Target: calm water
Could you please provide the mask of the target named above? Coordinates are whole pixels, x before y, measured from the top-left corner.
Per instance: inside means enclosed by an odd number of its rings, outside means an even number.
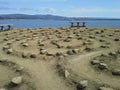
[[[49,20],[0,20],[0,24],[13,24],[13,27],[16,28],[32,28],[47,27],[57,27],[70,26],[70,25],[69,21],[63,21]],[[84,22],[88,22],[86,24],[86,26],[93,27],[120,27],[120,20],[89,20]]]

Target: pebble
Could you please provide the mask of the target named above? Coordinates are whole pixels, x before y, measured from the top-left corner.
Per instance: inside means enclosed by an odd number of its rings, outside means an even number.
[[[13,49],[11,48],[7,50],[7,54],[9,54],[13,53]]]
[[[67,53],[69,55],[73,55],[74,54],[73,50],[68,50]]]
[[[112,71],[112,74],[118,76],[120,76],[120,69],[116,69]]]
[[[32,58],[36,58],[38,56],[35,54],[31,54],[30,57]]]
[[[88,81],[86,80],[82,80],[84,81],[80,81],[77,86],[77,90],[81,90],[87,87],[88,87]]]
[[[98,67],[99,69],[103,70],[108,68],[107,64],[104,63],[100,63]]]
[[[22,83],[22,77],[20,76],[16,77],[14,77],[11,82],[14,84],[18,85]]]
[[[91,63],[92,65],[96,65],[100,64],[100,61],[96,60],[92,60]]]
[[[65,78],[67,78],[70,74],[66,69],[65,72]]]

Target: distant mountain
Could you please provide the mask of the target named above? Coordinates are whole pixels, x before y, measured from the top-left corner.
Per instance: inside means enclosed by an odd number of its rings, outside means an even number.
[[[49,15],[48,13],[47,15],[27,15],[27,14],[2,14],[0,15],[0,19],[44,19],[44,20],[46,19],[46,20],[118,20],[118,19],[115,18],[91,18],[91,17],[64,17],[64,16],[55,16],[55,15]],[[119,20],[120,20],[120,19]]]

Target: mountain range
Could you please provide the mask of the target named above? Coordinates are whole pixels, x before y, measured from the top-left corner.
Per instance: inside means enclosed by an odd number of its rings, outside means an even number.
[[[59,16],[47,14],[48,15],[35,15],[21,14],[0,14],[0,19],[37,19],[50,20],[120,20],[120,18],[100,18],[86,17],[69,17]]]

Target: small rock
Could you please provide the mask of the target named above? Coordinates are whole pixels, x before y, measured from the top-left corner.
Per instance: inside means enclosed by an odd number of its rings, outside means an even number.
[[[43,49],[44,50],[40,50],[40,54],[46,54],[47,52],[47,50]]]
[[[28,43],[23,43],[22,46],[24,47],[28,47]]]
[[[5,41],[6,41],[10,40],[7,38],[2,39]]]
[[[7,54],[9,54],[13,53],[13,49],[11,48],[7,50]]]
[[[70,74],[66,69],[65,72],[65,78],[67,78]]]
[[[30,57],[32,58],[36,58],[38,56],[35,54],[31,54]]]
[[[112,71],[112,74],[118,76],[120,76],[120,69],[116,69]]]
[[[22,53],[22,57],[25,58],[29,55],[26,53]]]
[[[98,90],[114,90],[114,89],[106,87],[99,87]]]
[[[5,50],[11,48],[7,45],[5,46],[3,46],[3,50]]]
[[[119,41],[120,39],[119,38],[115,38],[117,39],[114,39],[114,41]]]
[[[79,53],[80,50],[78,49],[73,49],[74,54],[75,53]]]
[[[20,66],[18,67],[17,67],[16,71],[19,72],[23,70],[25,68],[21,66]]]
[[[67,53],[69,55],[73,55],[74,54],[73,50],[68,50]]]
[[[16,85],[18,85],[22,83],[22,77],[20,76],[16,77],[14,77],[11,82]]]
[[[109,55],[114,56],[116,56],[116,52],[110,52]]]
[[[88,81],[86,80],[82,80],[84,81],[80,81],[77,86],[77,90],[81,90],[87,87],[88,85]]]
[[[104,63],[100,63],[98,67],[99,69],[103,70],[108,68],[107,64]]]
[[[100,64],[100,61],[96,60],[92,60],[91,63],[92,65],[96,65]]]

